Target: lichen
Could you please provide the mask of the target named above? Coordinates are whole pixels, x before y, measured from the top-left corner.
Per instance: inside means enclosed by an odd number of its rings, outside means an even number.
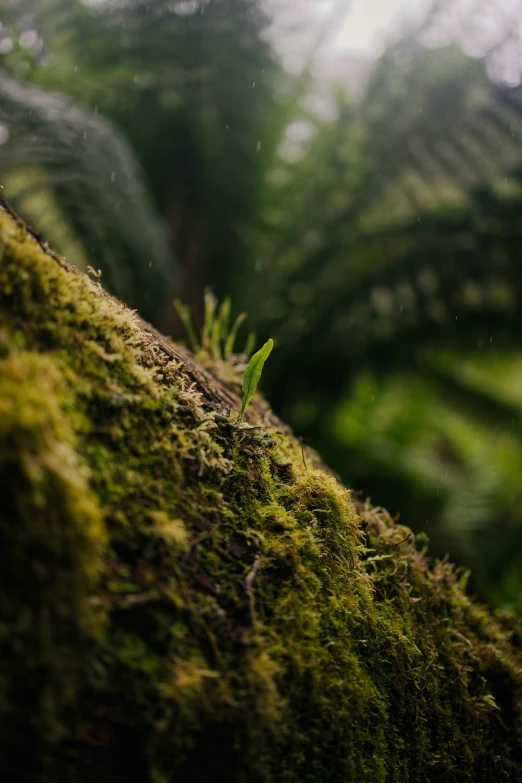
[[[447,562],[432,562],[423,543],[381,510],[359,504],[289,433],[262,402],[248,410],[249,423],[260,429],[243,431],[215,414],[239,398],[233,381],[227,389],[177,348],[165,342],[97,284],[43,251],[21,226],[2,213],[0,276],[0,595],[1,601],[0,768],[10,779],[110,783],[133,781],[159,783],[214,780],[295,783],[521,780],[522,776],[519,630],[513,618],[493,617],[464,593],[462,573]]]

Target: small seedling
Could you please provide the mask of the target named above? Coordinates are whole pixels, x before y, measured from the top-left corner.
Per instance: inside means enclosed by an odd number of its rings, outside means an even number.
[[[188,336],[191,348],[195,356],[201,359],[209,359],[215,363],[224,362],[240,359],[249,355],[255,346],[255,334],[249,333],[244,350],[235,350],[239,329],[247,317],[247,313],[240,313],[230,326],[231,308],[231,301],[228,296],[220,305],[212,292],[207,290],[204,296],[204,313],[203,326],[199,337],[194,326],[192,315],[188,307],[178,300],[173,301],[175,308]]]
[[[239,418],[238,424],[241,424],[245,411],[253,396],[261,376],[264,365],[273,348],[273,340],[269,339],[251,358],[244,372],[242,385],[243,397],[242,407]]]

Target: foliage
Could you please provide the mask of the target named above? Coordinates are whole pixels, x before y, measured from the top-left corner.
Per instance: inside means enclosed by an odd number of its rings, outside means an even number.
[[[180,2],[128,0],[89,7],[78,0],[2,3],[12,50],[1,55],[15,104],[4,117],[12,132],[0,152],[7,194],[51,238],[59,225],[74,259],[103,270],[103,281],[156,323],[173,330],[171,286],[188,306],[177,310],[203,363],[216,365],[235,351],[234,327],[224,336],[234,314],[208,296],[202,313],[200,303],[207,285],[249,312],[261,337],[275,336],[280,348],[264,372],[265,389],[278,412],[314,443],[337,473],[422,530],[426,519],[436,552],[450,551],[473,570],[473,586],[496,604],[521,607],[518,576],[521,517],[517,477],[522,453],[521,398],[506,397],[504,376],[519,380],[520,233],[522,89],[515,79],[501,81],[516,26],[481,59],[467,56],[451,31],[457,2],[437,2],[426,24],[391,43],[357,96],[341,84],[330,98],[332,120],[313,110],[318,91],[309,62],[296,77],[284,70],[273,50],[267,6],[245,0]],[[340,3],[317,35],[324,42],[338,27]],[[290,4],[285,39],[303,32]],[[485,10],[477,3],[466,15],[478,30]],[[22,46],[19,31],[38,33],[31,46]],[[155,211],[168,229],[170,256],[160,224]],[[60,111],[27,113],[51,103]],[[176,255],[180,273],[174,282],[172,254]],[[56,89],[70,97],[67,102],[48,94]],[[92,147],[82,144],[85,122]],[[133,164],[123,134],[140,163]],[[245,357],[238,354],[232,381]],[[201,342],[193,324],[203,323]],[[32,164],[25,170],[20,151]]]
[[[378,64],[360,101],[339,96],[337,118],[327,125],[318,124],[299,162],[279,165],[280,208],[271,207],[272,230],[266,237],[262,263],[269,286],[264,298],[259,296],[259,279],[253,279],[246,306],[282,346],[265,379],[268,395],[279,412],[312,441],[340,476],[397,512],[406,523],[423,530],[427,518],[436,552],[450,552],[473,569],[473,586],[495,602],[513,604],[520,543],[520,497],[514,485],[522,453],[519,428],[521,400],[505,403],[501,375],[517,362],[521,336],[516,322],[521,290],[519,218],[522,203],[520,173],[521,88],[489,81],[485,63],[466,57],[456,45],[426,51],[411,37],[391,48]],[[371,377],[386,398],[380,402],[377,415],[388,422],[374,443],[367,427],[374,412],[373,391],[365,396],[369,407],[360,409],[356,394]],[[452,442],[439,481],[440,442],[439,397],[446,416],[462,425],[442,437]],[[490,382],[487,387],[464,381],[461,365],[471,368],[481,365]],[[358,412],[357,436],[347,429],[346,409]],[[501,374],[497,372],[493,358],[506,354]],[[415,439],[423,432],[425,453],[420,453]],[[502,585],[508,572],[511,586],[508,594]],[[473,446],[481,436],[484,447]]]
[[[481,393],[490,377],[493,360],[485,359],[481,364],[460,361],[458,368],[453,367],[454,357],[444,357],[449,368],[441,384],[429,383],[410,372],[396,373],[386,379],[367,372],[358,375],[344,402],[332,411],[323,443],[328,443],[336,461],[345,460],[354,483],[362,492],[375,497],[375,487],[385,496],[402,521],[417,517],[416,528],[428,533],[433,552],[451,551],[454,557],[471,569],[474,589],[501,604],[521,607],[514,595],[515,575],[518,568],[522,526],[519,476],[522,469],[519,425],[513,424],[516,406],[502,427],[492,427],[491,418],[484,415],[486,396]],[[513,381],[515,364],[513,357],[507,357],[502,361],[496,359],[496,367]],[[463,381],[452,396],[447,393],[459,370]]]
[[[103,269],[105,283],[132,305],[139,305],[144,316],[150,317],[175,283],[175,269],[163,226],[152,205],[150,197],[143,183],[142,171],[128,145],[114,127],[105,119],[82,110],[61,96],[14,80],[3,73],[0,77],[0,124],[7,137],[0,148],[0,162],[4,192],[15,207],[51,239],[57,238],[61,250],[82,269],[90,265]]]
[[[251,353],[255,343],[255,333],[249,332],[244,349],[236,352],[236,344],[240,328],[247,318],[247,312],[239,313],[230,326],[231,310],[231,301],[229,296],[218,306],[218,301],[211,291],[207,290],[204,296],[204,318],[200,338],[198,338],[191,309],[177,298],[173,303],[188,336],[191,349],[200,362],[212,365],[215,369],[218,364],[223,372],[222,363],[230,363],[233,367],[235,362],[243,362]]]
[[[269,339],[251,358],[243,374],[243,380],[242,384],[243,398],[239,421],[241,423],[246,409],[253,397],[262,373],[264,365],[272,350],[273,346],[273,340]]]
[[[87,109],[100,111],[123,129],[143,167],[157,207],[168,223],[171,243],[183,273],[177,289],[183,301],[197,308],[216,267],[222,270],[217,290],[226,294],[247,250],[247,238],[257,214],[264,173],[279,137],[285,108],[277,103],[275,77],[283,75],[264,36],[269,21],[258,2],[250,0],[216,0],[183,4],[162,0],[147,3],[130,0],[88,9],[78,0],[57,0],[38,14],[45,42],[54,59],[53,65],[36,70],[34,77],[42,84],[67,91]]]
[[[264,426],[264,434],[251,436],[216,418],[225,400],[238,397],[240,386],[225,388],[176,345],[158,335],[96,283],[41,248],[22,228],[2,213],[0,275],[0,411],[0,481],[9,505],[0,510],[1,557],[10,567],[0,569],[2,668],[0,710],[0,770],[18,780],[72,780],[82,783],[227,780],[267,782],[372,780],[376,783],[513,780],[520,778],[521,662],[517,625],[506,616],[494,619],[465,595],[459,573],[446,562],[432,562],[406,527],[395,525],[384,511],[366,505],[356,510],[349,493],[314,459],[314,469],[303,466],[299,444],[259,399],[249,407],[249,419]],[[51,713],[56,730],[49,734],[45,718]]]

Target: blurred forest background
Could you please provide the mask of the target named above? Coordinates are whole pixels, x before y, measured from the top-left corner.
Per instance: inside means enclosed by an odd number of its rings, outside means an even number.
[[[277,412],[316,450],[343,479],[431,540],[431,555],[449,556],[471,570],[471,589],[495,606],[522,612],[522,333],[520,327],[522,284],[522,6],[512,0],[442,0],[432,5],[410,2],[415,11],[374,58],[351,55],[339,45],[339,34],[350,22],[350,2],[317,0],[0,0],[0,179],[5,199],[73,264],[102,270],[102,283],[163,331],[182,337],[172,299],[182,299],[200,322],[204,289],[232,299],[232,315],[245,311],[260,340],[272,336],[277,343],[263,378],[264,390]]]

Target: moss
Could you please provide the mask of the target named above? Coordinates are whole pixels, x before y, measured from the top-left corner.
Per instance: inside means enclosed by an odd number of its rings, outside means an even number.
[[[432,562],[410,533],[377,508],[355,506],[350,495],[310,454],[304,463],[301,447],[262,402],[248,410],[249,423],[263,429],[242,433],[214,414],[240,402],[233,380],[226,386],[81,274],[47,254],[6,215],[1,215],[0,308],[0,414],[1,554],[2,643],[0,764],[11,778],[89,783],[197,781],[366,781],[370,782],[519,780],[522,775],[519,635],[513,619],[494,618],[464,594],[461,573],[447,562]]]
[[[24,350],[0,358],[0,596],[1,607],[0,636],[2,668],[0,675],[0,732],[5,739],[12,721],[29,718],[27,732],[36,727],[45,739],[56,739],[63,731],[59,719],[60,707],[74,697],[82,665],[82,645],[95,633],[97,622],[88,598],[102,561],[104,542],[101,514],[95,495],[88,487],[88,475],[75,450],[74,422],[79,423],[66,394],[63,377],[56,364],[46,356]]]

